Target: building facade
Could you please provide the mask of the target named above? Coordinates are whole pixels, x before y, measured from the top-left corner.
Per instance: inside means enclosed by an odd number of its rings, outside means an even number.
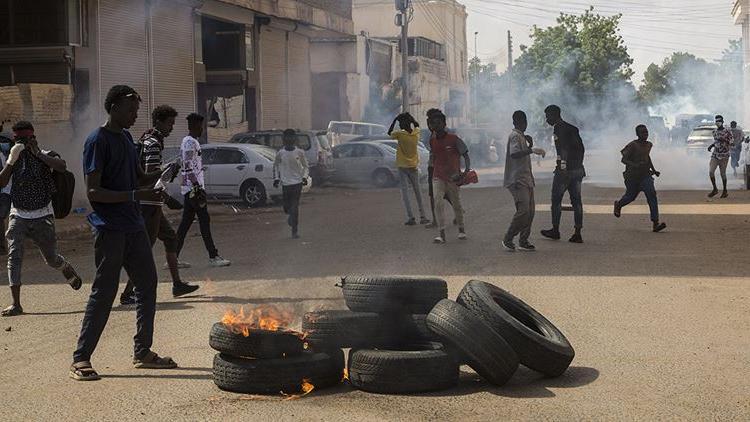
[[[742,26],[743,70],[743,95],[740,104],[740,110],[742,110],[743,121],[745,125],[750,124],[750,107],[745,105],[745,101],[750,98],[750,67],[747,66],[750,65],[750,39],[750,0],[736,0],[732,12],[735,24]]]

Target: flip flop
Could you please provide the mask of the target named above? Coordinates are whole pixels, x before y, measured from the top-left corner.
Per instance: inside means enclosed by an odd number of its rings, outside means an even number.
[[[69,372],[69,376],[75,380],[80,381],[94,381],[102,379],[98,374],[93,368],[90,362],[86,361],[74,363],[71,367]]]
[[[150,351],[145,357],[140,359],[136,358],[133,361],[134,367],[137,369],[174,369],[178,367],[177,363],[173,359],[169,357],[160,357],[155,353]]]

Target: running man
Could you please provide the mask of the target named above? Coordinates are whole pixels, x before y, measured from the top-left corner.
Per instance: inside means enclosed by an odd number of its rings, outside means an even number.
[[[724,118],[720,115],[716,115],[715,120],[717,128],[713,133],[714,143],[708,147],[708,151],[712,153],[710,162],[709,175],[713,189],[708,195],[709,199],[714,197],[719,193],[716,183],[715,171],[719,168],[723,184],[723,191],[721,198],[728,198],[727,183],[727,176],[726,171],[728,166],[731,153],[734,143],[733,133],[724,126]]]

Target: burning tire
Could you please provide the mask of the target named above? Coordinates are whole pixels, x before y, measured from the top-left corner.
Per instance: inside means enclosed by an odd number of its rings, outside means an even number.
[[[481,376],[491,383],[499,386],[504,385],[518,368],[519,362],[517,355],[507,342],[486,323],[472,312],[460,305],[450,300],[441,300],[427,316],[427,326],[445,342],[459,353],[461,358]]]
[[[419,277],[382,277],[349,276],[342,278],[343,293],[346,303],[350,310],[359,312],[425,314],[429,312],[436,303],[443,299],[447,298],[447,284],[443,279]]]
[[[458,383],[459,373],[459,366],[454,357],[442,349],[442,345],[438,343],[429,343],[411,347],[401,348],[397,350],[351,350],[349,356],[349,380],[354,387],[360,390],[376,393],[397,394],[414,393],[443,390],[453,387]]]
[[[549,376],[558,376],[565,372],[575,355],[573,347],[559,329],[542,315],[523,301],[497,286],[481,281],[470,281],[459,294],[458,302],[474,313],[487,323],[509,343],[525,366]]]
[[[292,357],[301,355],[304,349],[304,342],[296,334],[285,331],[274,331],[255,329],[248,329],[249,336],[234,333],[222,323],[215,323],[210,331],[209,342],[210,347],[228,356],[243,357],[249,357],[261,359],[269,359],[285,357]]]
[[[314,348],[324,350],[328,348],[370,348],[394,346],[401,344],[413,344],[430,341],[436,337],[427,327],[425,321],[425,315],[386,315],[345,310],[328,310],[324,311],[305,313],[302,324],[302,331],[306,334],[305,341]]]
[[[299,356],[279,359],[246,359],[229,356],[220,353],[215,355],[213,365],[214,382],[220,389],[233,392],[251,394],[277,394],[281,392],[288,394],[303,391],[303,384],[308,383],[319,389],[339,384],[343,378],[344,356],[342,350],[333,352],[319,353],[306,352]]]

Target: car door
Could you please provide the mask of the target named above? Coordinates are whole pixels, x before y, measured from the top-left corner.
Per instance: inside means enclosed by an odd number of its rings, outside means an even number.
[[[372,176],[376,169],[383,166],[383,155],[377,147],[367,144],[357,144],[354,153],[354,176],[357,180],[366,182],[371,180]]]
[[[353,167],[355,163],[354,151],[357,144],[343,144],[333,148],[333,157],[334,167],[336,170],[334,176],[335,180],[342,182],[349,182],[353,181],[354,175]]]
[[[214,151],[210,168],[210,178],[212,189],[217,197],[239,197],[239,192],[241,184],[246,180],[246,175],[248,171],[248,159],[245,154],[241,149],[228,147],[218,147]]]
[[[201,148],[201,152],[200,152],[202,164],[202,169],[204,181],[204,186],[206,193],[208,197],[212,197],[216,195],[214,188],[211,183],[211,169],[213,166],[213,159],[215,152],[215,148],[203,145]]]

